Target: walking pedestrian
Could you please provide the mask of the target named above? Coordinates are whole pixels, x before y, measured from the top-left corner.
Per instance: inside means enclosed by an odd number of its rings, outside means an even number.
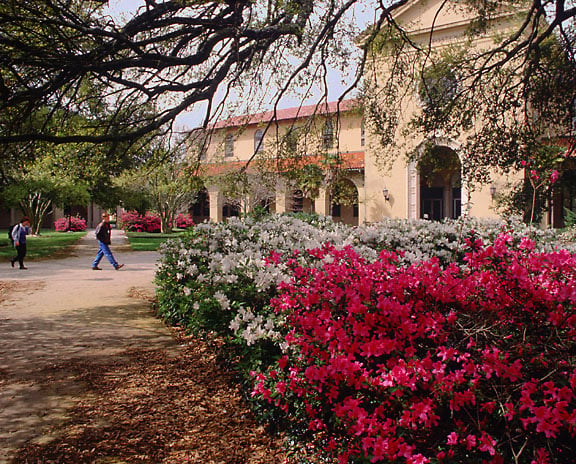
[[[98,266],[103,256],[105,256],[116,270],[123,268],[125,264],[119,264],[114,257],[110,249],[111,239],[111,227],[109,223],[110,217],[108,213],[102,213],[102,220],[98,225],[96,229],[96,235],[99,245],[99,250],[92,264],[92,270],[100,270],[102,269]]]
[[[28,217],[23,217],[20,222],[20,223],[14,226],[11,233],[13,242],[17,252],[17,255],[11,259],[11,266],[14,267],[16,261],[20,262],[19,263],[19,268],[24,270],[28,268],[24,266],[24,259],[26,255],[27,249],[26,241],[26,237],[30,232],[30,221]]]

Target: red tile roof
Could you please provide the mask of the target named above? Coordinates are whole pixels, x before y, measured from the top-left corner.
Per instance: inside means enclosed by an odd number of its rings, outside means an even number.
[[[274,111],[239,116],[219,121],[212,126],[213,129],[218,129],[260,124],[272,121],[276,121],[295,120],[312,116],[316,114],[334,114],[338,112],[350,111],[359,107],[359,101],[356,99],[350,99],[339,102],[320,103],[316,105],[310,105],[277,110],[275,114]]]

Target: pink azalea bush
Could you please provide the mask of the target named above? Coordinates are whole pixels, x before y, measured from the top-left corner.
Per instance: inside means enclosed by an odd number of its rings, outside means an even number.
[[[87,225],[86,220],[80,217],[76,216],[72,216],[70,217],[64,217],[57,220],[54,223],[55,230],[58,232],[64,232],[71,231],[73,232],[84,231],[87,229]]]
[[[161,229],[159,216],[151,213],[147,213],[142,215],[135,211],[130,211],[120,214],[119,219],[119,224],[122,229],[126,231],[137,232],[147,232],[151,233],[160,232]]]
[[[443,268],[437,258],[401,267],[395,254],[384,250],[377,261],[368,262],[351,249],[337,250],[328,245],[310,253],[322,266],[307,265],[296,254],[288,263],[293,276],[291,282],[280,284],[278,296],[271,303],[278,315],[285,319],[287,348],[276,363],[254,374],[253,396],[285,414],[286,421],[306,426],[308,439],[319,453],[342,463],[518,463],[533,464],[572,463],[576,454],[576,344],[576,257],[566,251],[536,253],[533,242],[524,238],[515,250],[511,236],[503,233],[489,247],[473,237],[466,242],[470,249],[463,264],[452,263]]]
[[[175,222],[177,228],[186,229],[194,226],[195,225],[193,220],[189,214],[184,214],[180,213],[176,218]]]

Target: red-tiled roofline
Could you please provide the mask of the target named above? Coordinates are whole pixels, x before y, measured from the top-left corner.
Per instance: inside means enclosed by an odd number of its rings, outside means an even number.
[[[213,129],[219,129],[262,124],[277,121],[295,120],[312,116],[316,114],[323,115],[332,114],[349,111],[358,108],[360,104],[358,99],[350,99],[339,102],[337,101],[333,102],[295,107],[277,110],[275,114],[273,111],[244,115],[230,118],[217,122],[210,127]]]

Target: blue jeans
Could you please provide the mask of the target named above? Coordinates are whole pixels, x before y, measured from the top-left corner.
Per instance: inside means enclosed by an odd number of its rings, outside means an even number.
[[[101,260],[104,255],[115,269],[119,266],[113,255],[110,249],[108,244],[98,241],[99,245],[99,249],[97,254],[92,264],[92,267],[97,267]]]

